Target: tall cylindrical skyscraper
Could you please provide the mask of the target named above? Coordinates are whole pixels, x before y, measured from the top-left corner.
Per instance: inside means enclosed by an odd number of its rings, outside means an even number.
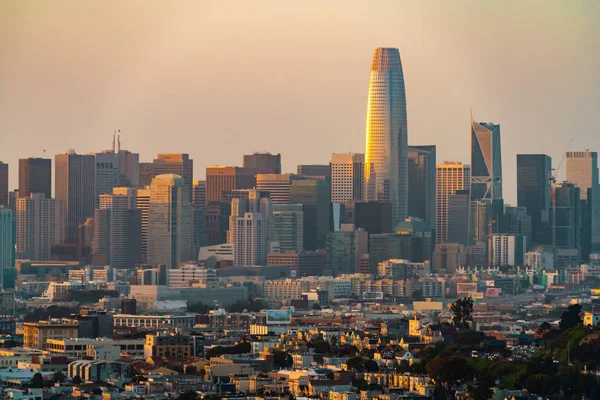
[[[406,99],[402,67],[398,49],[392,48],[376,48],[373,58],[370,75],[366,124],[365,169],[366,200],[392,203],[394,225],[407,217],[408,209],[408,195],[407,120]]]

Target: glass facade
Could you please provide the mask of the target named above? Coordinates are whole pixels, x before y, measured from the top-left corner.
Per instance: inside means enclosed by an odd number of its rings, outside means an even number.
[[[479,123],[471,120],[471,196],[472,200],[491,199],[502,199],[502,174],[501,147],[500,126],[492,123]]]

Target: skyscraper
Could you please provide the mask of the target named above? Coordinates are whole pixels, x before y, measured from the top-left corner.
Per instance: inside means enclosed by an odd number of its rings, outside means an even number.
[[[569,182],[553,185],[552,190],[555,204],[550,207],[550,225],[553,230],[553,242],[556,247],[562,249],[580,249],[581,212],[580,205],[580,188]]]
[[[526,207],[527,213],[532,219],[532,237],[527,240],[534,244],[551,244],[551,237],[548,224],[551,202],[551,186],[549,181],[551,170],[551,158],[544,154],[517,154],[517,203],[519,207]]]
[[[252,189],[255,185],[256,180],[253,170],[234,166],[210,166],[206,168],[206,199],[207,205],[211,202],[220,202],[222,199],[222,192],[238,189]]]
[[[261,153],[253,153],[252,155],[243,155],[243,167],[253,169],[255,172],[255,174],[281,174],[281,154]]]
[[[471,200],[492,199],[502,199],[502,172],[501,147],[500,126],[492,123],[482,123],[476,122],[471,118]]]
[[[43,193],[47,199],[51,198],[51,173],[52,169],[51,164],[51,159],[35,158],[19,159],[19,198],[28,198],[31,193]]]
[[[3,288],[4,269],[14,267],[13,221],[13,215],[11,210],[0,205],[0,288]]]
[[[199,206],[205,208],[206,206],[206,181],[200,180],[193,180],[193,188],[192,205]]]
[[[8,164],[0,161],[0,206],[8,206],[9,202],[9,194],[8,196],[9,188],[8,182],[9,174],[9,168]]]
[[[289,196],[292,179],[292,174],[256,174],[256,188],[261,191],[268,192],[274,204],[289,204]]]
[[[331,201],[334,203],[340,203],[344,204],[353,201],[359,201],[363,200],[364,181],[364,154],[354,153],[345,153],[337,154],[333,153],[331,160]]]
[[[166,174],[172,174],[179,175],[184,181],[187,187],[187,191],[189,198],[188,200],[191,205],[192,200],[193,176],[193,160],[189,158],[189,154],[158,154],[156,159],[153,162],[153,172],[154,176]]]
[[[425,145],[421,146],[408,146],[408,180],[409,184],[408,199],[408,215],[412,217],[417,217],[427,222],[433,229],[436,225],[436,146],[432,145]]]
[[[454,194],[450,195],[448,201],[448,242],[457,243],[467,246],[470,244],[469,231],[469,225],[470,221],[469,217],[470,209],[470,192],[467,190],[457,190]]]
[[[143,162],[139,164],[139,188],[143,188],[150,185],[154,176],[154,163]]]
[[[101,153],[95,153],[95,161],[96,165],[95,172],[96,177],[95,180],[96,189],[95,202],[95,208],[99,208],[99,196],[103,194],[108,194],[112,193],[113,188],[118,187],[120,179],[119,160],[118,154],[113,151],[108,150]]]
[[[436,184],[436,243],[448,242],[449,216],[449,197],[459,190],[469,190],[470,184],[470,166],[455,162],[445,162],[437,165]]]
[[[187,182],[180,176],[173,174],[163,174],[155,177],[152,181],[150,192],[150,206],[148,230],[147,264],[163,264],[170,268],[176,268],[181,262],[193,260],[197,257],[193,255],[192,214]]]
[[[329,230],[329,205],[330,187],[327,181],[315,180],[297,180],[292,183],[290,190],[290,204],[303,204],[304,249],[312,251],[325,248],[326,235]]]
[[[303,251],[303,209],[302,204],[274,204],[274,222],[276,236],[279,242],[281,252],[292,251]]]
[[[246,212],[244,215],[236,218],[234,233],[234,266],[266,265],[267,248],[266,244],[267,229],[266,224],[261,213],[257,212]]]
[[[322,177],[329,181],[331,177],[330,165],[326,164],[310,164],[306,165],[297,165],[297,175],[315,178]]]
[[[133,187],[135,188],[139,186],[140,174],[140,170],[139,153],[133,153],[127,150],[121,150],[119,147],[118,153],[120,177],[119,185],[122,186]],[[119,144],[120,147],[120,141]]]
[[[365,170],[365,181],[368,201],[379,201],[392,203],[394,225],[408,216],[408,199],[407,120],[406,99],[402,67],[398,49],[390,48],[376,48],[373,58],[370,75],[366,123]]]
[[[16,235],[17,257],[22,259],[37,260],[42,261],[51,260],[51,245],[64,243],[66,234],[66,206],[65,201],[51,198],[46,198],[44,193],[31,193],[29,197],[17,199],[16,208]]]
[[[94,213],[96,189],[95,184],[95,159],[94,155],[84,155],[76,154],[73,150],[68,153],[55,156],[55,198],[58,200],[64,200],[67,208],[67,227],[66,242],[77,242],[78,238],[78,230],[79,226],[84,224],[87,219],[93,217]]]
[[[136,207],[140,212],[140,220],[141,218],[140,226],[140,260],[143,264],[147,262],[148,238],[148,230],[150,214],[150,196],[151,192],[149,188],[140,188],[136,190]]]

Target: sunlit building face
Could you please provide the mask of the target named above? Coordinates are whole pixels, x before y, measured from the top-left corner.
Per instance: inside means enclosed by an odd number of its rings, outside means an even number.
[[[366,127],[365,168],[366,200],[371,201],[392,202],[394,224],[407,217],[408,204],[407,123],[406,100],[403,73],[398,49],[390,48],[377,48],[374,53],[370,75],[368,98]]]

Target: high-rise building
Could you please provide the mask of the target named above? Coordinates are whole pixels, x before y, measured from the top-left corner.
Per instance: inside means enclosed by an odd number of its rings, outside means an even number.
[[[115,268],[123,268],[132,267],[141,262],[141,231],[142,209],[137,208],[137,189],[125,188],[114,188],[113,193],[100,195],[100,207],[95,211],[94,236],[94,243],[93,254],[105,255],[107,264]]]
[[[304,177],[315,178],[321,177],[326,180],[330,181],[331,177],[331,166],[327,164],[310,164],[306,165],[297,165],[297,174]]]
[[[352,224],[348,226],[343,225],[341,230],[336,232],[328,232],[326,239],[326,248],[327,254],[326,258],[327,266],[327,273],[337,275],[353,273],[356,269],[355,238]]]
[[[255,185],[255,175],[253,170],[245,168],[232,166],[210,166],[206,168],[206,199],[207,205],[211,202],[220,202],[222,199],[222,192],[238,189],[252,189]]]
[[[194,180],[193,187],[192,203],[194,223],[193,227],[194,233],[194,255],[199,252],[200,247],[206,246],[207,241],[206,238],[206,181]]]
[[[118,149],[119,168],[120,176],[119,181],[119,185],[123,186],[136,188],[140,186],[140,169],[139,154],[131,152],[127,150]]]
[[[303,207],[304,249],[312,251],[325,248],[325,243],[326,235],[329,230],[329,213],[330,209],[329,204],[330,190],[330,186],[327,181],[311,180],[299,180],[293,181],[290,190],[290,204],[302,204]]]
[[[471,200],[491,199],[502,199],[502,172],[501,147],[500,126],[492,123],[482,123],[476,122],[471,117]]]
[[[419,218],[426,222],[432,227],[436,227],[436,146],[432,145],[424,145],[420,146],[409,146],[408,149],[408,216]]]
[[[95,177],[95,159],[94,155],[84,155],[76,154],[73,150],[68,153],[55,156],[55,198],[58,200],[65,200],[67,214],[66,233],[66,242],[77,242],[79,226],[83,225],[87,219],[93,217],[94,213],[96,192]]]
[[[192,204],[195,205],[200,206],[204,208],[206,207],[206,181],[202,180],[193,180]]]
[[[266,224],[261,213],[257,212],[246,212],[243,216],[236,218],[234,233],[234,266],[266,265],[267,248],[265,244],[267,240],[267,229]]]
[[[470,212],[470,192],[467,190],[457,190],[454,194],[450,195],[448,201],[448,242],[457,243],[467,246],[470,244],[469,231],[470,220],[469,216]]]
[[[19,198],[28,198],[31,193],[43,193],[47,199],[51,198],[51,173],[52,169],[51,164],[51,159],[35,158],[19,159]]]
[[[158,154],[157,157],[153,162],[153,172],[154,176],[166,174],[172,174],[179,175],[184,181],[186,186],[190,204],[192,203],[193,183],[193,160],[189,158],[189,154]]]
[[[455,162],[445,162],[437,165],[436,182],[436,243],[448,242],[449,218],[449,198],[458,190],[469,190],[470,186],[470,166]]]
[[[460,267],[465,266],[466,260],[466,253],[465,246],[461,244],[444,242],[445,243],[438,243],[435,247],[434,260],[435,270],[437,271],[444,270],[449,273],[455,272]]]
[[[567,181],[577,185],[580,189],[580,196],[581,200],[586,202],[589,215],[589,232],[591,244],[591,250],[596,251],[600,250],[600,187],[598,165],[598,156],[597,152],[587,151],[567,152],[566,157],[566,169]]]
[[[154,171],[154,164],[152,163],[144,162],[139,164],[139,187],[144,188],[150,185],[154,176],[155,176]]]
[[[398,49],[390,48],[377,48],[373,57],[370,74],[366,124],[365,169],[366,200],[373,201],[388,202],[392,204],[393,218],[394,225],[408,217],[408,161],[407,157],[408,145],[406,98],[402,66]]]
[[[507,267],[524,266],[524,257],[526,246],[526,239],[520,235],[510,234],[492,234],[490,241],[491,246],[490,253],[491,251],[490,264],[494,267]]]
[[[4,270],[10,268],[14,268],[14,250],[13,217],[12,211],[10,209],[0,206],[0,289],[4,287]]]
[[[551,185],[549,180],[551,172],[551,158],[544,154],[519,154],[517,157],[517,203],[519,207],[526,207],[527,213],[532,219],[532,237],[527,241],[536,244],[551,244],[551,236],[549,228],[549,215],[551,203]]]
[[[187,182],[180,176],[173,174],[165,174],[154,177],[150,189],[150,208],[148,230],[147,264],[163,264],[170,268],[177,267],[180,263],[197,258],[193,255],[192,214]]]
[[[207,245],[210,246],[226,243],[228,238],[226,236],[228,228],[230,211],[230,205],[228,205],[223,202],[218,201],[216,202],[209,202],[206,208],[206,225],[205,223],[206,241]]]
[[[136,207],[140,212],[140,263],[147,263],[148,245],[148,232],[150,213],[150,197],[151,191],[149,187],[147,188],[140,188],[136,190]]]
[[[276,237],[279,242],[281,252],[294,251],[298,252],[303,250],[303,209],[302,204],[274,204],[273,213]]]
[[[112,193],[113,188],[118,187],[120,179],[119,160],[118,154],[113,151],[106,151],[104,152],[95,154],[95,173],[96,177],[95,180],[96,189],[95,202],[95,208],[99,208],[99,196],[103,194],[108,194]]]
[[[0,161],[0,206],[9,206],[9,185],[8,183],[9,179],[9,165],[6,163]]]
[[[532,236],[532,217],[528,215],[526,207],[512,206],[506,205],[504,212],[504,216],[505,220],[504,224],[506,233],[520,235],[526,239],[527,246],[529,247]]]
[[[392,206],[390,203],[376,202],[359,202],[355,204],[355,224],[357,228],[362,228],[370,234],[392,233],[394,226],[392,226]]]
[[[281,174],[281,154],[261,153],[253,153],[252,155],[243,155],[243,167],[247,168],[255,170],[255,174]]]
[[[24,259],[44,261],[51,260],[51,245],[64,243],[66,234],[66,206],[65,201],[51,198],[46,198],[44,193],[31,193],[29,197],[17,199],[16,208],[16,232],[17,258]]]
[[[550,226],[552,230],[553,238],[553,244],[560,249],[573,249],[580,250],[581,211],[580,208],[580,188],[573,184],[568,182],[553,185],[552,190],[553,204],[550,208]]]
[[[331,201],[334,203],[340,203],[344,204],[353,201],[359,201],[363,200],[364,181],[364,154],[354,153],[333,153],[331,160]]]
[[[256,174],[256,188],[261,191],[268,192],[274,204],[289,204],[289,198],[290,188],[293,178],[292,174]]]

